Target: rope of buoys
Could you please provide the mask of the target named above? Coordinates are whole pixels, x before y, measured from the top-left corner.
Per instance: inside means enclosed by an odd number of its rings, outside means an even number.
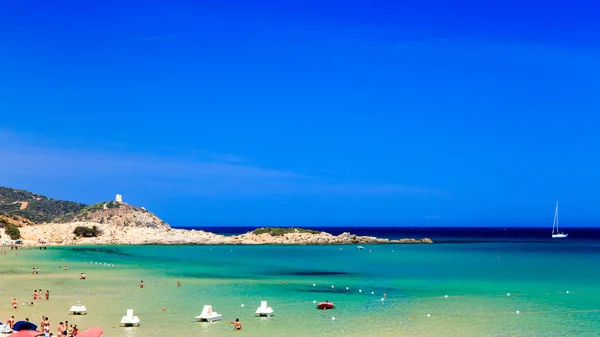
[[[310,304],[315,304],[318,302],[315,300],[311,301],[307,301],[291,302],[281,303],[277,304],[277,308],[283,307],[294,306]],[[241,304],[240,306],[235,305],[227,306],[219,306],[219,308],[238,308],[242,307],[243,308],[247,306],[245,304]],[[383,299],[374,300],[372,299],[367,301],[370,302],[380,302],[384,299],[382,298]],[[386,299],[388,300],[386,301],[394,301],[392,300]],[[259,306],[258,302],[256,306]]]

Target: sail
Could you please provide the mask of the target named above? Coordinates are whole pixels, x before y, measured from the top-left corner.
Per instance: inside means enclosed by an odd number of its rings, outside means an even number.
[[[557,200],[556,205],[554,218],[553,225],[553,234],[557,234],[558,232],[558,202]]]

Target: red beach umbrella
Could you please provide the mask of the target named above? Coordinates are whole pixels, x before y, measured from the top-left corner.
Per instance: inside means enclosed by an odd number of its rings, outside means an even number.
[[[40,332],[41,331],[27,330],[23,330],[9,335],[7,336],[14,337],[27,337],[44,336],[44,333]]]
[[[103,329],[101,328],[91,328],[79,333],[78,333],[77,337],[98,337],[102,335],[103,333]]]

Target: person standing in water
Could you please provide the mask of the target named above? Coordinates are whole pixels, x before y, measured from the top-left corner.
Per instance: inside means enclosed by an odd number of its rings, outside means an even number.
[[[13,309],[17,309],[18,305],[18,303],[16,299],[17,298],[14,298],[12,304]]]
[[[144,280],[140,281],[139,287],[142,288],[144,287],[144,285],[143,281]]]
[[[242,329],[242,325],[240,321],[239,322],[239,318],[235,318],[237,319],[234,321],[232,321],[229,323],[234,325],[234,330],[239,331],[243,330]]]

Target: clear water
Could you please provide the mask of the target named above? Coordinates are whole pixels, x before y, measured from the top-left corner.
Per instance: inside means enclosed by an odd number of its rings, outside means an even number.
[[[51,301],[20,307],[15,314],[17,319],[28,317],[37,323],[42,314],[50,316],[53,324],[66,319],[83,327],[102,326],[106,336],[220,335],[232,332],[231,320],[241,318],[245,335],[338,336],[342,335],[413,336],[600,336],[600,294],[599,279],[600,246],[598,242],[568,240],[559,242],[499,242],[416,245],[366,245],[364,250],[357,250],[355,246],[156,246],[56,247],[45,250],[19,250],[19,256],[13,250],[1,256],[0,295],[5,304],[0,310],[1,318],[11,314],[10,303],[14,296],[20,301],[30,300],[33,288],[51,289]],[[224,320],[216,323],[196,323],[193,318],[201,312],[203,304],[212,304],[214,310],[224,315]],[[119,328],[118,323],[129,307],[142,321],[140,328]],[[82,298],[90,313],[80,317],[67,316],[67,310],[78,299]],[[275,316],[267,319],[255,318],[254,312],[263,299],[275,310]],[[313,301],[334,301],[336,308],[329,311],[317,310]],[[42,268],[42,275],[30,275],[33,266]],[[87,272],[88,280],[78,280],[79,272]],[[146,284],[142,290],[138,286],[140,279]],[[68,271],[57,269],[66,264]]]

